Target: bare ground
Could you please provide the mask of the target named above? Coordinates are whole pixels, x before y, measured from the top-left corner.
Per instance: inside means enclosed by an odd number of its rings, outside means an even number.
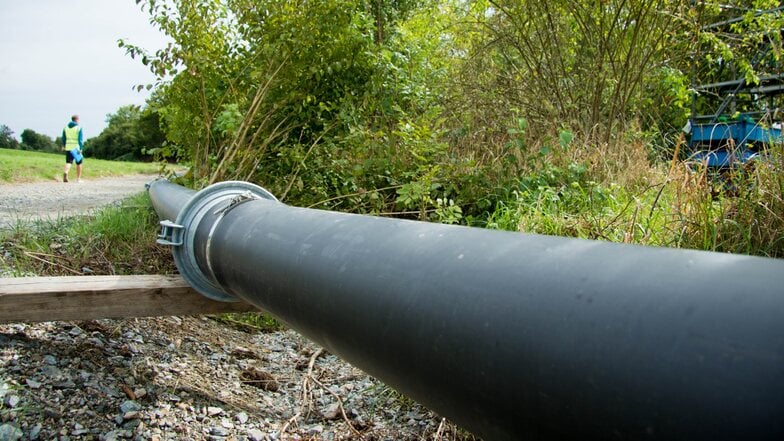
[[[119,201],[128,197],[145,191],[145,184],[157,177],[150,175],[131,175],[127,176],[95,179],[83,179],[81,183],[76,183],[74,178],[70,183],[51,181],[16,184],[0,184],[0,228],[7,228],[14,225],[19,221],[26,222],[38,220],[56,220],[57,218],[89,213],[91,210]]]

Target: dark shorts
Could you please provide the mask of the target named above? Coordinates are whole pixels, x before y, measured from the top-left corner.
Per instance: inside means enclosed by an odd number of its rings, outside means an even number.
[[[66,163],[70,164],[74,162],[75,159],[71,153],[71,151],[66,151],[65,153],[65,157]],[[77,166],[78,165],[80,165],[83,161],[83,159],[76,161]]]

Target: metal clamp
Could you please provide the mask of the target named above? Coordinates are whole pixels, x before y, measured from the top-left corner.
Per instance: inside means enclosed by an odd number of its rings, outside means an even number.
[[[214,300],[223,301],[237,301],[236,297],[224,291],[216,281],[210,267],[201,267],[197,261],[195,251],[196,243],[196,231],[203,220],[211,215],[219,215],[208,230],[208,238],[205,244],[205,254],[209,254],[209,238],[219,222],[228,211],[246,202],[259,199],[277,200],[271,193],[259,186],[245,182],[233,181],[227,181],[214,184],[196,193],[181,209],[174,223],[165,221],[160,223],[164,230],[161,234],[161,243],[174,245],[172,252],[176,265],[184,279],[195,289],[203,295]]]
[[[169,220],[160,221],[161,230],[156,241],[158,244],[177,247],[183,245],[183,238],[184,227]]]
[[[220,215],[224,215],[234,208],[241,204],[249,201],[254,200],[262,199],[262,197],[250,191],[246,191],[233,197],[226,206],[220,209],[216,210],[213,214]]]

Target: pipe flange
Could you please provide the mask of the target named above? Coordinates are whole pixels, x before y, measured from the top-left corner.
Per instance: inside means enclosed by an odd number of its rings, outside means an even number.
[[[239,301],[236,297],[227,293],[215,282],[211,276],[205,275],[196,260],[194,242],[198,225],[206,215],[221,212],[221,216],[242,202],[253,199],[265,199],[279,201],[269,191],[257,185],[240,181],[225,181],[208,186],[197,193],[183,206],[178,215],[175,224],[181,229],[179,237],[181,245],[172,247],[172,253],[176,264],[183,278],[195,289],[201,294],[213,300],[228,302]]]

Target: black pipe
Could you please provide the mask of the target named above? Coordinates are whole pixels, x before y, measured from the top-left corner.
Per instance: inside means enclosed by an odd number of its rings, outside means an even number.
[[[148,193],[154,208],[161,219],[176,220],[178,215],[187,203],[197,192],[193,190],[174,184],[167,180],[163,179],[158,179],[146,185],[149,190],[154,184],[157,188],[157,191],[149,191]]]
[[[288,207],[261,192],[239,196],[231,182],[201,191],[189,201],[190,210],[209,214],[194,217],[180,211],[177,223],[185,229],[183,244],[172,249],[176,254],[195,254],[201,278],[230,298],[240,298],[268,312],[332,352],[486,440],[654,439],[667,440],[784,440],[784,260],[706,252],[647,247],[497,231]],[[153,185],[149,192],[168,191],[168,185]],[[199,206],[202,192],[209,208]],[[232,193],[221,200],[221,188]]]

